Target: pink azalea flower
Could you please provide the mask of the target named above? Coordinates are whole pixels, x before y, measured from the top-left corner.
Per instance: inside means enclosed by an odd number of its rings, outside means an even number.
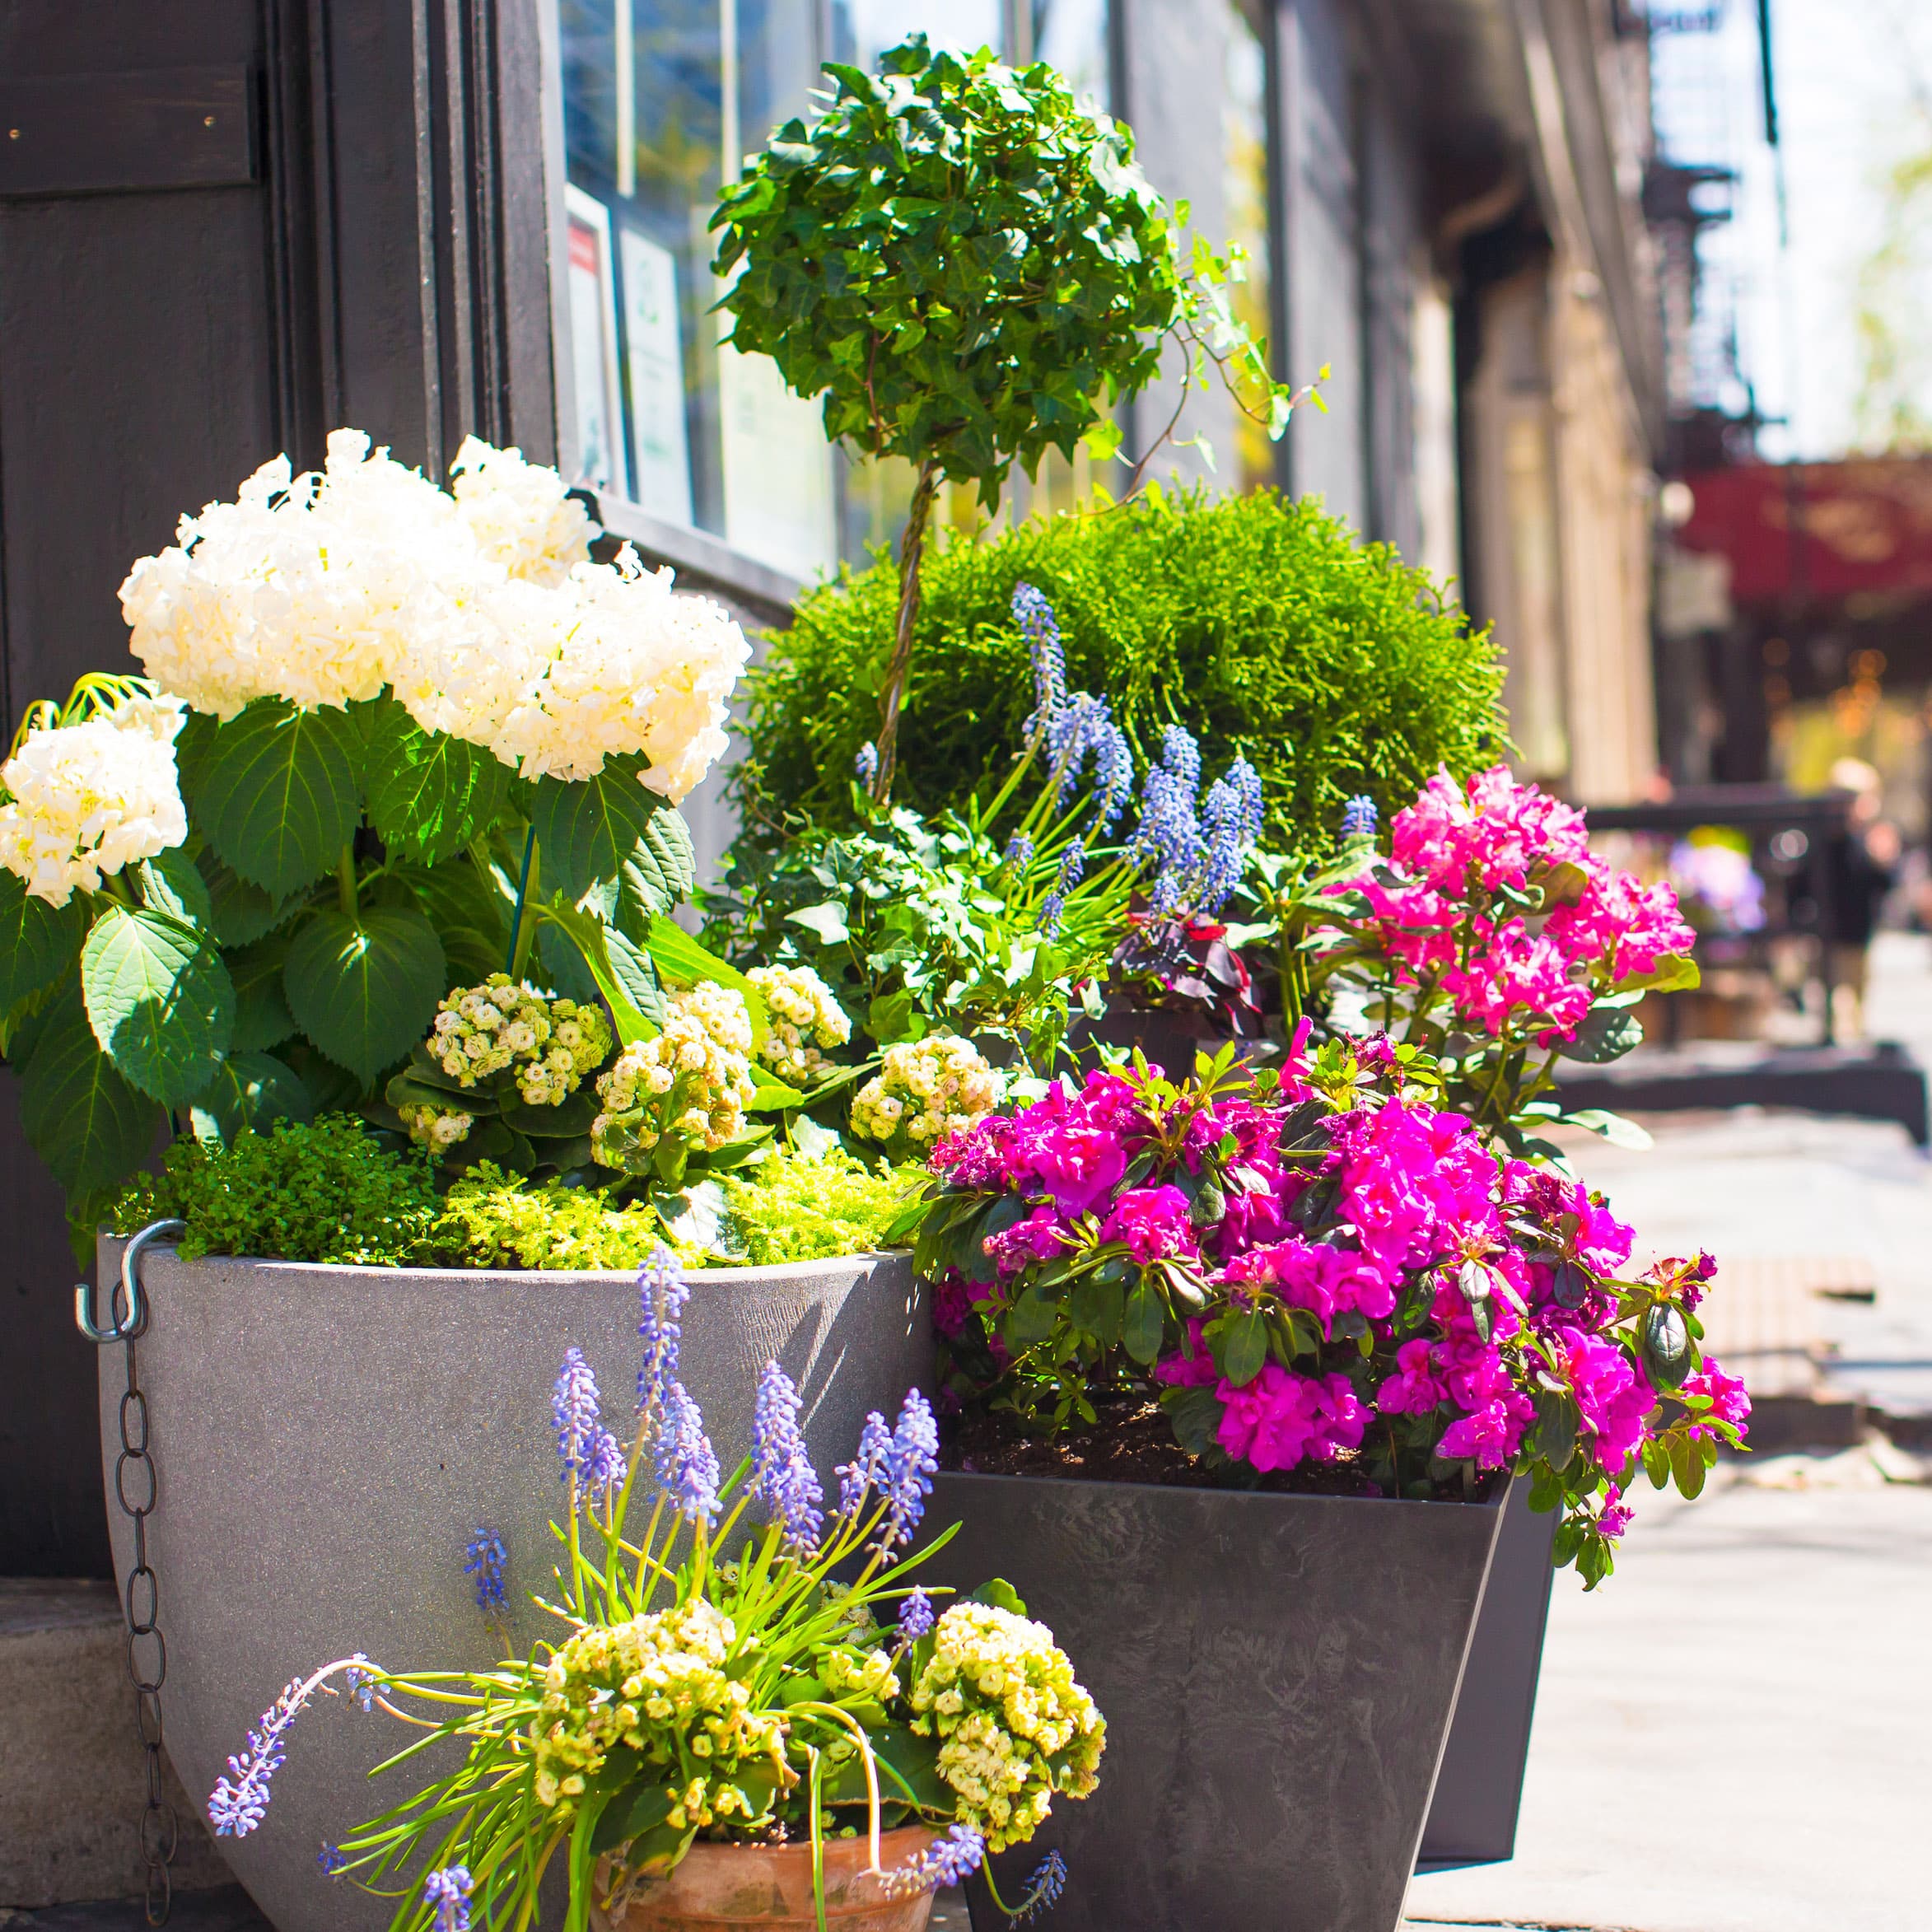
[[[1681,1388],[1686,1396],[1704,1398],[1711,1403],[1710,1416],[1738,1426],[1742,1435],[1752,1406],[1743,1380],[1725,1374],[1715,1358],[1706,1356],[1699,1372],[1687,1378]],[[1715,1431],[1701,1425],[1692,1429],[1692,1435],[1704,1439],[1715,1435]]]
[[[1416,1338],[1402,1344],[1397,1351],[1397,1372],[1384,1381],[1376,1393],[1376,1406],[1383,1413],[1417,1415],[1429,1413],[1443,1398],[1443,1387],[1430,1374],[1430,1345],[1426,1338]]]
[[[1566,1326],[1554,1332],[1565,1355],[1566,1373],[1583,1421],[1599,1461],[1613,1472],[1623,1469],[1642,1439],[1645,1422],[1655,1406],[1655,1396],[1648,1382],[1617,1346]]]
[[[1158,1380],[1174,1387],[1197,1387],[1215,1384],[1220,1378],[1202,1333],[1202,1322],[1199,1318],[1191,1318],[1188,1325],[1189,1339],[1187,1350],[1161,1359],[1151,1371]]]
[[[1093,1210],[1122,1179],[1127,1164],[1127,1153],[1118,1136],[1103,1128],[1070,1123],[1057,1127],[1036,1146],[1033,1166],[1042,1186],[1052,1194],[1060,1211],[1071,1217]]]
[[[1342,1449],[1358,1447],[1370,1416],[1346,1376],[1336,1373],[1320,1379],[1299,1374],[1269,1360],[1251,1383],[1240,1388],[1224,1379],[1216,1391],[1225,1407],[1216,1440],[1225,1450],[1263,1472],[1294,1468],[1304,1461],[1332,1462]]]
[[[1130,1189],[1119,1193],[1100,1230],[1104,1241],[1124,1241],[1134,1259],[1143,1264],[1156,1259],[1197,1254],[1198,1248],[1190,1222],[1188,1198],[1177,1186],[1164,1185],[1157,1188]]]
[[[1071,1239],[1050,1208],[1043,1206],[1034,1208],[1030,1215],[996,1234],[987,1236],[982,1243],[982,1250],[996,1264],[997,1272],[1002,1279],[1020,1272],[1034,1262],[1052,1258],[1071,1246]]]
[[[1597,1528],[1605,1538],[1615,1539],[1625,1533],[1632,1519],[1632,1510],[1622,1502],[1622,1490],[1613,1482],[1608,1486],[1597,1519]]]
[[[1691,953],[1696,935],[1682,917],[1676,894],[1666,881],[1645,886],[1628,872],[1605,867],[1595,875],[1576,906],[1558,908],[1549,917],[1547,933],[1574,960],[1608,961],[1612,982],[1653,970],[1661,958]]]
[[[1535,1415],[1534,1405],[1527,1398],[1505,1388],[1470,1413],[1449,1424],[1438,1446],[1438,1453],[1448,1461],[1472,1457],[1480,1470],[1499,1469],[1513,1462],[1527,1426]]]
[[[959,1272],[950,1269],[941,1278],[933,1294],[932,1314],[935,1328],[948,1340],[955,1340],[964,1330],[974,1308],[973,1286]]]

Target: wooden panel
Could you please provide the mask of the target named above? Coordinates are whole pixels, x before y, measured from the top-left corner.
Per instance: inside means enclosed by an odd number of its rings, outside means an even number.
[[[251,77],[245,67],[233,65],[0,82],[0,198],[246,184],[257,177]]]

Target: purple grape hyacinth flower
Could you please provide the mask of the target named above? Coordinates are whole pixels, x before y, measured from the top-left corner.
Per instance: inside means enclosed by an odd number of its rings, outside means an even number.
[[[1341,824],[1341,838],[1345,842],[1357,838],[1374,838],[1377,830],[1379,818],[1378,809],[1373,798],[1363,793],[1351,796],[1345,805]]]
[[[293,1679],[249,1732],[245,1748],[227,1759],[228,1772],[218,1780],[208,1801],[207,1815],[215,1836],[245,1837],[260,1825],[270,1800],[270,1780],[284,1761],[287,1730],[305,1706],[316,1680]]]
[[[600,1426],[595,1432],[585,1468],[584,1479],[587,1491],[594,1498],[604,1498],[622,1483],[628,1465],[625,1448],[609,1429]]]
[[[916,1388],[908,1392],[886,1459],[882,1489],[888,1509],[877,1546],[889,1561],[896,1547],[909,1542],[923,1514],[926,1500],[931,1491],[931,1476],[937,1471],[939,1440],[936,1419],[926,1397]]]
[[[478,1608],[488,1616],[495,1616],[506,1608],[505,1577],[508,1552],[502,1538],[485,1526],[478,1525],[466,1548],[464,1571],[475,1578],[475,1594]]]
[[[600,1396],[595,1378],[580,1348],[572,1346],[567,1351],[553,1388],[553,1410],[562,1480],[581,1479],[589,1463],[600,1427]]]
[[[912,1860],[884,1874],[884,1888],[890,1896],[906,1897],[959,1884],[983,1863],[985,1846],[982,1836],[973,1825],[955,1822],[945,1837],[939,1838]]]
[[[706,1434],[699,1407],[680,1383],[672,1382],[666,1392],[656,1445],[656,1470],[659,1481],[680,1513],[693,1524],[714,1522],[719,1508],[720,1468],[716,1455]]]
[[[902,1602],[898,1617],[898,1630],[903,1647],[908,1646],[930,1633],[936,1620],[931,1599],[922,1588],[915,1587]]]
[[[339,1846],[324,1843],[318,1854],[317,1864],[325,1875],[334,1878],[346,1869],[349,1862],[347,1855]]]
[[[1029,1880],[1026,1892],[1010,1917],[1010,1923],[1016,1926],[1033,1923],[1057,1903],[1065,1891],[1068,1870],[1060,1851],[1050,1850]]]
[[[855,756],[853,764],[853,777],[863,787],[870,791],[876,778],[878,762],[876,746],[869,741],[861,746]]]
[[[802,1554],[815,1550],[822,1530],[824,1491],[805,1449],[798,1421],[800,1402],[797,1388],[774,1360],[763,1370],[758,1389],[754,1425],[752,1478],[754,1494],[783,1528],[785,1543]]]
[[[1047,723],[1065,702],[1066,693],[1063,646],[1055,611],[1045,595],[1029,581],[1016,582],[1010,605],[1027,640],[1034,682],[1036,708],[1026,727],[1028,737]]]
[[[470,1932],[469,1902],[473,1887],[470,1874],[466,1867],[458,1864],[432,1871],[425,1877],[423,1892],[425,1902],[435,1907],[434,1932]]]
[[[661,1412],[668,1388],[677,1380],[679,1370],[680,1318],[690,1292],[681,1264],[668,1246],[656,1246],[639,1271],[638,1281],[642,1312],[638,1332],[644,1346],[638,1379],[637,1407],[639,1414],[651,1415]]]
[[[894,1438],[879,1411],[867,1414],[852,1462],[836,1468],[842,1482],[838,1515],[844,1519],[856,1520],[863,1510],[868,1492],[880,1484],[893,1449]]]

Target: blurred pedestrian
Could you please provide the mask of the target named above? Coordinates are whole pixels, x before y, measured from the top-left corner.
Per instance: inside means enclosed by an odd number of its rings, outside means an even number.
[[[1829,895],[1832,937],[1826,963],[1827,991],[1835,1038],[1854,1040],[1863,1036],[1870,945],[1883,904],[1896,880],[1902,847],[1897,828],[1882,817],[1883,791],[1879,772],[1863,760],[1846,757],[1833,763],[1829,776],[1831,788],[1854,794],[1846,826],[1827,838],[1824,855],[1825,886]]]

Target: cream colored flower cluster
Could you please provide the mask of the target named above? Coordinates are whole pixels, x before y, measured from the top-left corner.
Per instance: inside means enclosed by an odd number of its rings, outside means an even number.
[[[646,572],[628,547],[614,566],[588,562],[589,520],[556,473],[469,438],[458,455],[451,496],[351,430],[331,435],[324,470],[296,476],[285,457],[263,466],[229,502],[181,520],[175,547],[138,562],[120,590],[134,652],[162,684],[224,720],[257,698],[278,695],[304,708],[345,705],[391,689],[420,726],[482,746],[528,777],[589,777],[614,754],[643,754],[643,784],[679,802],[724,749],[727,701],[749,650],[738,626],[715,603],[673,594],[670,571]]]
[[[422,1102],[402,1104],[397,1109],[411,1141],[441,1155],[468,1137],[475,1117],[459,1108]]]
[[[999,1075],[969,1042],[954,1035],[940,1034],[887,1048],[880,1073],[866,1082],[854,1099],[850,1115],[853,1132],[880,1142],[902,1141],[928,1149],[945,1134],[969,1128],[998,1107],[1002,1084]]]
[[[735,1632],[731,1621],[702,1598],[614,1626],[586,1628],[559,1647],[547,1668],[542,1705],[530,1725],[536,1798],[557,1818],[567,1816],[612,1748],[624,1744],[684,1780],[668,1821],[677,1829],[750,1822],[770,1805],[755,1806],[735,1780],[755,1762],[776,1771],[781,1789],[795,1778],[784,1762],[785,1725],[782,1713],[750,1710],[751,1690],[724,1668]]]
[[[814,1660],[813,1670],[833,1698],[855,1695],[885,1706],[898,1695],[898,1687],[894,1659],[887,1650],[875,1646],[861,1652],[842,1646],[824,1650]]]
[[[959,1796],[958,1818],[982,1830],[990,1850],[1024,1841],[1048,1815],[1056,1791],[1081,1799],[1094,1788],[1106,1732],[1104,1721],[1044,1625],[992,1606],[965,1601],[946,1610],[934,1627],[934,1650],[909,1694],[914,1732],[940,1739],[937,1769]],[[1063,1753],[1064,1763],[1057,1773],[1049,1761]]]
[[[28,892],[57,906],[66,906],[75,888],[91,894],[99,890],[103,876],[181,844],[188,826],[179,784],[175,744],[185,717],[183,705],[174,698],[130,696],[77,723],[31,730],[0,768],[0,865],[24,881]]]
[[[595,1006],[548,996],[498,972],[477,987],[455,989],[441,1001],[427,1044],[445,1073],[468,1088],[506,1068],[513,1068],[520,1097],[530,1106],[560,1104],[609,1053],[614,1038],[604,1012]]]
[[[757,1088],[752,1071],[753,1029],[743,996],[733,988],[704,982],[672,996],[663,1030],[655,1039],[631,1043],[596,1083],[602,1108],[591,1128],[593,1157],[601,1164],[632,1172],[647,1171],[658,1142],[668,1133],[704,1150],[714,1150],[743,1132],[745,1109]]]
[[[816,1085],[833,1066],[824,1050],[848,1044],[852,1026],[826,982],[811,968],[779,966],[754,967],[746,976],[764,996],[770,1022],[759,1059],[779,1080],[801,1090]]]

